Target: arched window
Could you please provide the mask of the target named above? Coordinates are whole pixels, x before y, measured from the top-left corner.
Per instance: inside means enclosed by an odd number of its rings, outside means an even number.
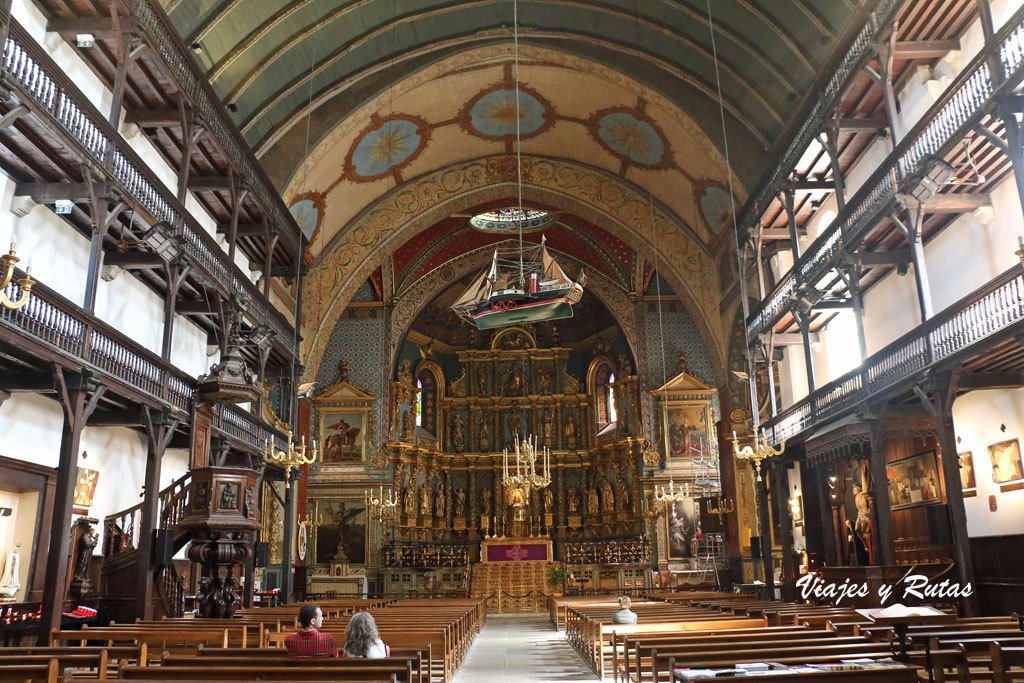
[[[418,391],[416,396],[415,417],[415,426],[422,426],[422,419],[423,411],[422,407],[423,391],[423,386],[421,380],[417,378],[416,384]]]
[[[610,424],[617,421],[617,413],[615,403],[615,392],[614,387],[615,377],[614,373],[610,373],[608,380],[608,384],[606,388],[606,394],[607,412]]]

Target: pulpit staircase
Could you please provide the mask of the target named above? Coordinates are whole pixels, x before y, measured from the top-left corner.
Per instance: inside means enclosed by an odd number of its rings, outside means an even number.
[[[138,563],[142,560],[139,549],[143,502],[130,508],[107,516],[104,520],[104,538],[101,582],[105,611],[111,618],[120,621],[131,621],[136,616],[134,607],[138,586]],[[191,538],[191,532],[177,527],[184,513],[191,482],[191,473],[187,473],[159,492],[158,528],[170,530],[173,536],[173,555],[181,550]],[[184,610],[184,584],[171,564],[153,565],[153,616],[181,617]]]

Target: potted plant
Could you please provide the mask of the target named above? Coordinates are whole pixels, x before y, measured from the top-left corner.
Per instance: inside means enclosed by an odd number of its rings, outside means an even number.
[[[566,570],[562,567],[553,567],[548,569],[547,584],[552,590],[552,595],[557,596],[561,596],[563,592],[563,585],[566,575]]]

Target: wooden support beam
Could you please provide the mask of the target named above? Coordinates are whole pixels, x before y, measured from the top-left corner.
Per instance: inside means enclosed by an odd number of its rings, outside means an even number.
[[[105,266],[117,266],[127,269],[145,269],[160,268],[164,266],[165,262],[158,254],[144,251],[127,251],[125,252],[107,253],[104,257],[103,262]]]
[[[814,308],[824,310],[842,310],[854,308],[854,302],[850,299],[846,299],[844,300],[822,300],[815,304]]]
[[[143,425],[142,415],[140,409],[136,408],[105,410],[106,411],[96,410],[88,420],[88,427],[110,426],[139,427]]]
[[[937,194],[924,203],[924,213],[935,214],[969,213],[980,208],[992,208],[992,203],[990,194],[980,193],[982,194]]]
[[[227,176],[216,176],[214,177],[198,177],[190,179],[188,185],[189,189],[195,191],[231,191],[231,179]]]
[[[178,302],[175,307],[175,312],[182,315],[211,315],[219,312],[215,306],[204,300],[194,300],[190,301]]]
[[[791,237],[788,228],[764,228],[762,231],[762,239],[781,240],[787,240]],[[802,236],[806,236],[806,229],[800,227],[797,232]]]
[[[237,235],[241,236],[264,235],[266,231],[265,226],[261,223],[239,223],[237,227]],[[231,223],[218,223],[217,228],[218,234],[229,234],[231,229]]]
[[[958,40],[928,40],[924,41],[896,41],[893,47],[893,59],[919,59],[924,60],[942,58],[952,51],[961,49]]]
[[[838,127],[841,132],[874,132],[880,129],[887,128],[888,124],[885,118],[840,118],[837,123]]]
[[[56,391],[52,372],[11,372],[0,374],[0,390],[10,393],[52,393]]]
[[[38,204],[53,204],[58,200],[70,200],[77,203],[92,202],[94,191],[97,196],[105,196],[111,192],[116,185],[112,183],[93,182],[91,191],[89,183],[18,183],[15,188],[14,196],[28,196]]]
[[[96,39],[108,39],[114,37],[118,34],[109,18],[101,17],[78,17],[74,18],[60,18],[49,20],[45,31],[57,33],[66,39],[73,40],[77,34],[86,33],[92,34]],[[137,25],[137,19],[130,16],[119,16],[120,31],[124,32],[134,30]]]
[[[1013,371],[1011,372],[988,372],[970,373],[961,375],[958,385],[958,389],[963,390],[997,389],[1015,389],[1024,387],[1024,371]]]
[[[857,260],[860,265],[867,266],[873,266],[896,265],[904,263],[909,263],[911,259],[910,249],[905,247],[886,252],[861,252],[857,254]]]
[[[803,339],[801,334],[791,333],[781,333],[775,335],[773,340],[774,346],[794,346],[803,344]],[[819,333],[815,332],[809,332],[809,339],[812,344],[820,341]]]
[[[129,112],[126,116],[126,122],[134,123],[141,128],[174,127],[180,127],[182,124],[182,117],[179,108],[162,108],[164,109],[144,110],[137,110]]]
[[[834,191],[835,187],[834,182],[830,180],[798,180],[796,181],[791,181],[785,184],[786,187],[797,192]]]

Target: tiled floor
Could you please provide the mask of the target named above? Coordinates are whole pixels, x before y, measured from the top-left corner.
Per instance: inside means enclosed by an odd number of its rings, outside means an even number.
[[[598,678],[565,640],[564,633],[553,630],[547,614],[512,614],[508,615],[489,615],[485,626],[479,634],[466,659],[453,679],[453,683],[524,683],[570,681],[599,682]]]

